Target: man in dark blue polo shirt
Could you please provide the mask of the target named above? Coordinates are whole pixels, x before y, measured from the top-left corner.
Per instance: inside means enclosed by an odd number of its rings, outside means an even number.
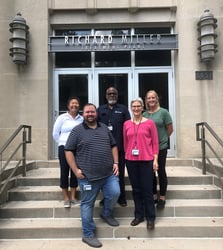
[[[102,245],[100,241],[95,236],[95,232],[96,226],[93,219],[93,210],[95,201],[99,192],[102,190],[104,197],[104,205],[100,214],[101,218],[111,226],[118,226],[119,224],[113,216],[113,209],[117,202],[120,193],[119,180],[118,176],[119,172],[118,167],[118,149],[114,137],[105,124],[97,122],[97,113],[95,105],[91,104],[86,104],[83,109],[83,114],[84,122],[81,124],[73,128],[69,136],[65,146],[65,153],[67,161],[72,170],[77,178],[81,194],[81,212],[83,236],[82,241],[93,247],[101,247]]]
[[[127,205],[125,192],[125,158],[123,146],[123,125],[125,121],[130,119],[130,114],[126,106],[125,106],[121,104],[117,103],[118,97],[118,90],[114,87],[110,87],[106,90],[106,94],[107,104],[106,104],[99,106],[98,111],[98,121],[99,121],[107,125],[109,129],[112,133],[116,141],[118,147],[119,155],[119,169],[120,191],[120,196],[118,200],[118,202],[121,206],[125,206]],[[99,204],[103,205],[103,199]]]

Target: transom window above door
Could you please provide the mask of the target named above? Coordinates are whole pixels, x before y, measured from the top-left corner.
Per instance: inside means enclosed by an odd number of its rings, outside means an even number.
[[[128,35],[133,34],[131,35],[142,34],[170,34],[171,32],[171,27],[140,27],[138,28],[118,28],[98,29],[59,29],[55,30],[55,35],[57,36],[76,35]]]

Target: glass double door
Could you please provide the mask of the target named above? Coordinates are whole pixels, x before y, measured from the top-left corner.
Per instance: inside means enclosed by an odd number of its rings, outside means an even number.
[[[129,89],[131,79],[131,75],[129,70],[107,70],[99,71],[87,70],[75,71],[59,70],[55,72],[54,87],[54,119],[60,114],[66,112],[67,99],[72,96],[79,96],[81,103],[80,112],[82,112],[83,105],[88,102],[94,103],[98,107],[106,102],[105,95],[106,89],[110,86],[114,86],[118,89],[119,95],[119,102],[128,106],[129,100]]]
[[[139,96],[144,98],[147,91],[153,89],[159,94],[161,106],[168,109],[173,119],[175,125],[175,102],[174,85],[172,77],[172,71],[170,68],[154,69],[149,70],[149,69],[113,69],[87,70],[56,70],[54,76],[54,115],[53,120],[55,120],[59,114],[66,112],[66,107],[67,99],[71,96],[79,96],[81,103],[80,112],[82,112],[83,105],[88,102],[94,103],[97,107],[102,104],[106,103],[105,94],[106,89],[110,86],[114,86],[118,89],[119,103],[126,105],[130,109],[130,101],[134,98]],[[175,136],[175,132],[170,139],[170,147],[168,151],[168,157],[176,157]],[[57,148],[54,144],[54,149],[53,158],[56,158],[57,154]]]

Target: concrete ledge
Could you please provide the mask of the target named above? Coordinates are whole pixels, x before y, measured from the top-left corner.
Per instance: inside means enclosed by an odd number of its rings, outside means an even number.
[[[78,1],[62,0],[64,1],[58,0],[51,0],[50,3],[49,8],[52,10],[75,10],[96,9],[128,9],[132,7],[143,8],[172,8],[176,9],[177,4],[175,0],[155,1],[157,0],[141,0],[140,2],[135,0],[128,1],[124,0],[115,1],[105,0],[86,0]]]

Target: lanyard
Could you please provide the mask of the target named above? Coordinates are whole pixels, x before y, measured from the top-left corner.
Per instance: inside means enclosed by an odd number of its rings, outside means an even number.
[[[137,148],[137,141],[138,131],[141,124],[142,118],[141,118],[137,127],[136,126],[135,122],[134,121],[133,119],[134,131],[134,148]]]

